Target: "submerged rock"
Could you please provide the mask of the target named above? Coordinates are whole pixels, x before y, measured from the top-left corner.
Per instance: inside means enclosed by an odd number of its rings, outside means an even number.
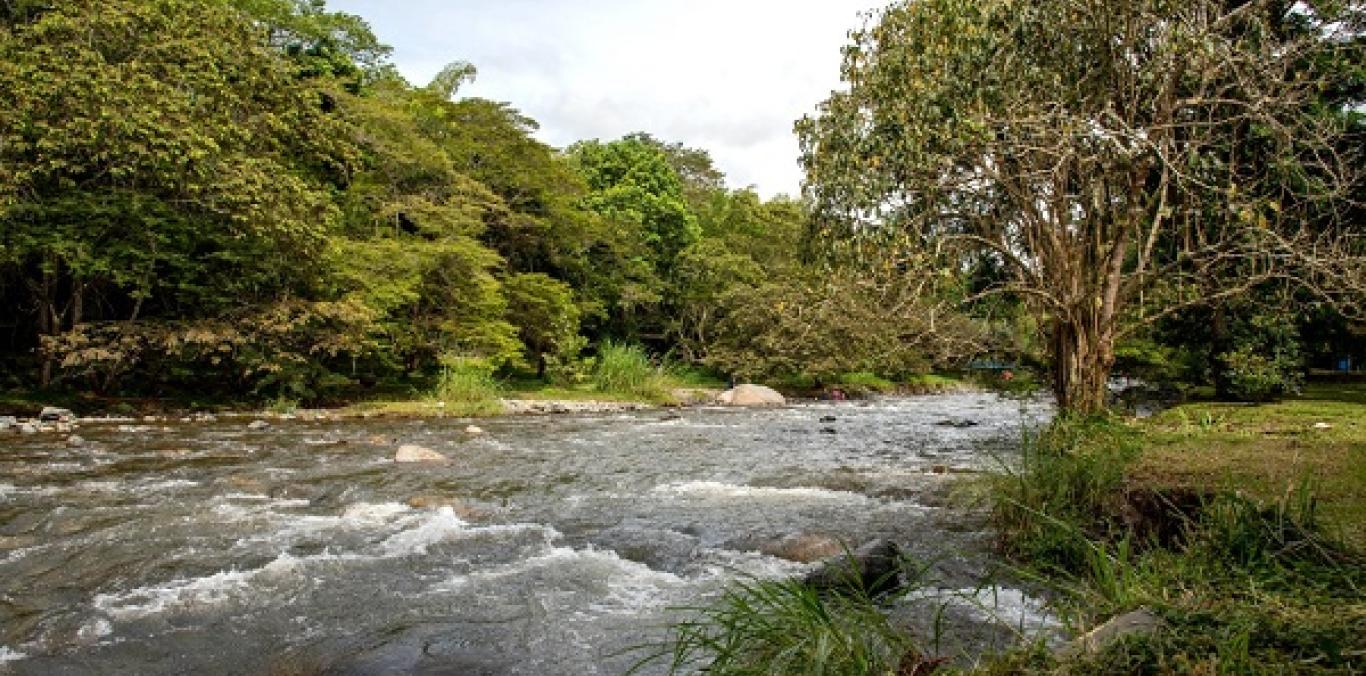
[[[487,432],[478,426],[472,425],[468,425],[464,430],[465,434],[472,436],[476,436],[483,435]]]
[[[443,462],[449,459],[442,454],[433,450],[417,445],[402,445],[397,450],[394,458],[395,462],[404,463],[435,462]]]
[[[846,550],[844,544],[835,537],[817,533],[805,533],[790,536],[763,544],[759,549],[761,553],[778,558],[801,563],[811,563],[843,554]]]
[[[68,423],[74,422],[76,418],[75,414],[68,409],[55,407],[44,407],[39,414],[38,419],[41,422]]]
[[[771,388],[762,385],[744,384],[727,391],[718,396],[718,401],[723,404],[733,406],[757,407],[762,406],[779,406],[787,404],[785,397]]]
[[[959,428],[959,429],[976,427],[980,424],[976,421],[965,419],[945,419],[934,424],[937,426],[944,427]]]
[[[84,446],[86,442],[84,438],[78,435],[72,435],[67,438],[66,442],[69,447],[76,448]]]

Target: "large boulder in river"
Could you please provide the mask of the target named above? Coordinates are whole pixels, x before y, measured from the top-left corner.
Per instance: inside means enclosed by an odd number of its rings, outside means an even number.
[[[416,445],[402,445],[397,450],[394,460],[399,463],[443,462],[449,459],[440,453],[424,447]]]
[[[865,544],[846,556],[838,556],[828,559],[822,566],[805,577],[804,582],[813,588],[836,593],[860,592],[875,596],[894,591],[901,587],[900,573],[901,563],[901,553],[896,544],[890,540],[878,539]]]
[[[745,384],[738,386],[719,395],[718,400],[722,404],[734,406],[756,407],[761,406],[780,406],[786,403],[785,397],[771,388],[765,386],[750,384]]]
[[[68,409],[48,406],[43,408],[39,414],[38,419],[41,422],[64,423],[70,423],[75,421],[76,417],[74,413]]]

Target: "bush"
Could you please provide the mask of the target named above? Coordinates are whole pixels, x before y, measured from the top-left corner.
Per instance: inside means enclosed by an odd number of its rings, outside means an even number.
[[[1303,383],[1297,351],[1294,355],[1282,354],[1266,357],[1255,348],[1244,347],[1219,355],[1219,361],[1224,367],[1227,394],[1242,401],[1267,401],[1288,393],[1298,392]]]
[[[673,384],[663,367],[654,364],[640,346],[605,341],[600,348],[593,372],[592,380],[595,390],[606,394],[658,401],[669,399]]]
[[[430,396],[445,403],[451,413],[457,415],[492,415],[502,412],[501,396],[503,387],[493,378],[494,367],[485,360],[467,357],[447,355],[441,358],[442,369],[437,383]]]

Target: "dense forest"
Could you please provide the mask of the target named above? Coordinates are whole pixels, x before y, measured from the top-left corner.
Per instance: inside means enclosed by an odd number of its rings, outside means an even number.
[[[1085,352],[1091,372],[1215,382],[1254,397],[1292,387],[1305,368],[1363,359],[1361,329],[1330,303],[1292,314],[1285,299],[1305,291],[1285,280],[1302,272],[1246,267],[1280,259],[1274,250],[1202,266],[1165,240],[1133,292],[1183,301],[1123,333],[1107,325],[1105,350],[1058,343],[1071,329],[1054,321],[1090,298],[1057,299],[1013,282],[1025,243],[967,229],[989,245],[983,250],[923,247],[849,234],[847,213],[874,214],[884,178],[915,181],[901,150],[914,139],[959,139],[946,153],[968,148],[961,124],[888,106],[892,120],[861,138],[840,126],[848,103],[879,110],[876,98],[861,99],[895,62],[850,57],[845,78],[864,83],[799,124],[811,188],[806,198],[761,199],[754,191],[729,189],[707,152],[640,133],[556,149],[535,139],[536,123],[507,103],[459,97],[475,66],[456,61],[426,85],[404,81],[363,19],[330,11],[319,0],[80,0],[58,3],[8,0],[0,9],[0,308],[0,388],[169,396],[186,389],[311,401],[379,383],[413,383],[451,369],[568,383],[583,377],[603,344],[641,345],[653,355],[726,377],[834,382],[853,372],[900,379],[989,357],[1047,369]],[[1267,198],[1281,183],[1258,185],[1251,174],[1235,177],[1255,186],[1236,207],[1244,219],[1308,219],[1330,229],[1361,218]],[[1345,70],[1323,94],[1333,106],[1357,97],[1361,82]],[[1163,208],[1194,220],[1211,206],[1205,198],[1165,206],[1135,205],[1138,215]],[[1148,166],[1144,173],[1117,171],[1109,190],[1168,181]],[[888,212],[877,218],[927,243],[918,215]],[[893,14],[880,33],[857,35],[869,55],[892,49]],[[968,109],[981,92],[929,89],[922,95]],[[1008,224],[1010,204],[986,204],[978,217]],[[1226,296],[1218,290],[1233,279],[1255,281]],[[1061,278],[1037,281],[1056,288],[1080,282]],[[899,123],[918,116],[926,125],[910,131]],[[1210,144],[1189,161],[1224,152]],[[1099,169],[1081,161],[1070,168],[1082,175]],[[965,204],[968,191],[937,193]],[[1191,280],[1179,288],[1149,282],[1177,279]],[[1360,131],[1332,142],[1360,144]],[[1285,150],[1261,142],[1251,153]],[[971,58],[946,52],[918,58]]]
[[[7,103],[0,113],[0,305],[7,308],[0,333],[5,388],[54,386],[108,393],[163,393],[209,385],[229,392],[313,399],[355,384],[420,378],[442,368],[469,368],[571,381],[589,367],[596,347],[608,341],[646,345],[652,353],[744,377],[873,370],[896,375],[947,365],[953,355],[921,337],[918,319],[883,285],[856,282],[801,254],[809,214],[796,199],[762,200],[751,190],[728,190],[708,153],[641,134],[555,149],[533,138],[537,124],[506,103],[457,96],[475,67],[455,62],[425,86],[405,82],[364,22],[312,2],[286,0],[5,3],[0,40],[0,88]]]

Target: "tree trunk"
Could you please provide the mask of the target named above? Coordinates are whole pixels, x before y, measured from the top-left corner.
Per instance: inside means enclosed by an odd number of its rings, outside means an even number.
[[[40,384],[44,389],[52,384],[54,361],[44,342],[45,337],[57,335],[60,327],[54,325],[56,318],[54,295],[54,282],[52,273],[49,269],[43,268],[38,301],[38,315],[39,351],[42,362],[40,377]]]
[[[1106,407],[1109,375],[1114,362],[1113,332],[1078,322],[1060,318],[1054,320],[1050,340],[1050,351],[1053,373],[1052,384],[1059,408],[1066,412],[1085,414],[1099,413]]]

